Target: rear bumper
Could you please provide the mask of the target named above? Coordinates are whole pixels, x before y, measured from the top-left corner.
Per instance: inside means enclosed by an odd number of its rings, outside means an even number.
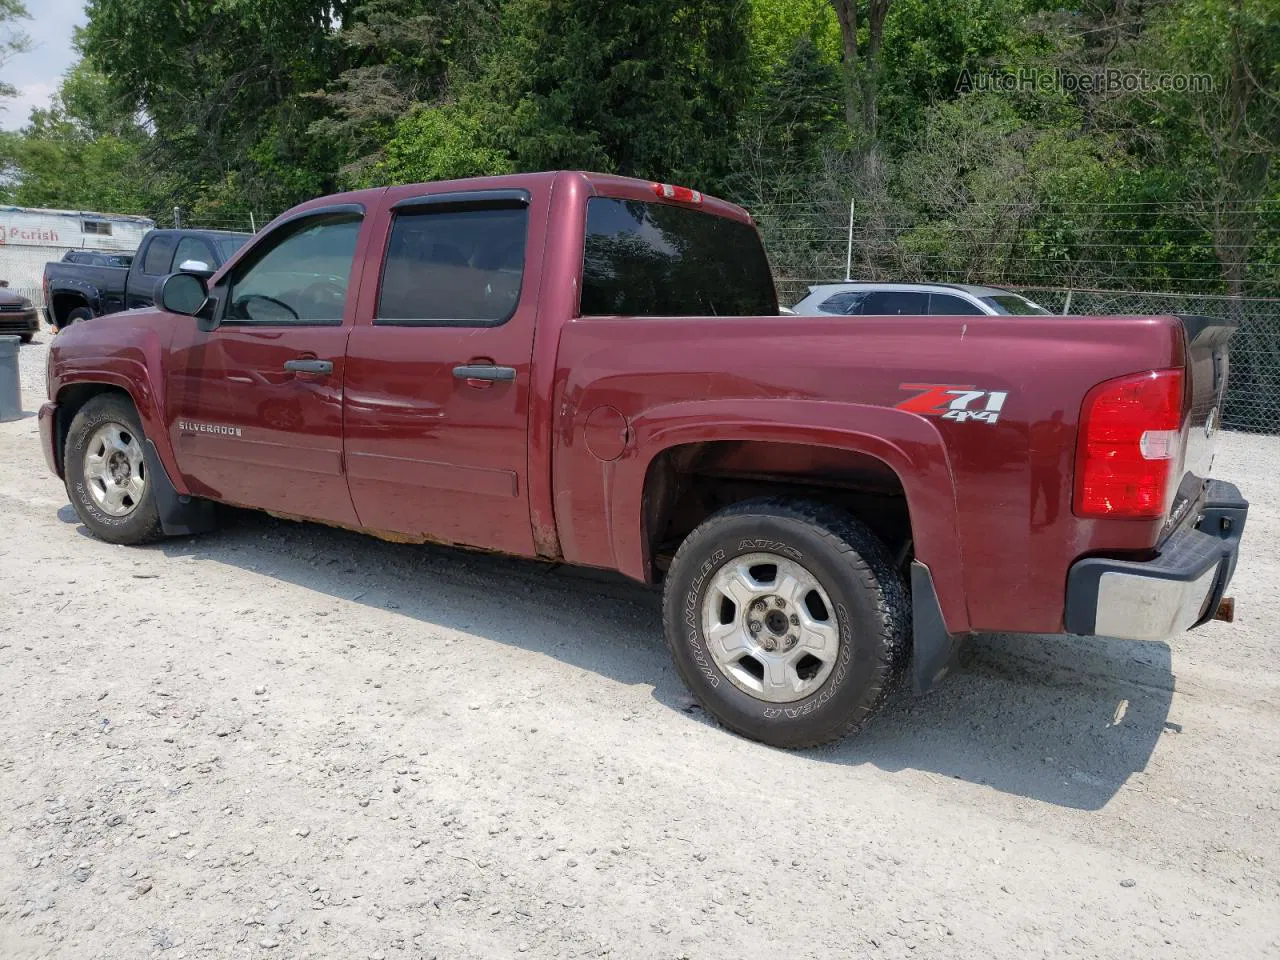
[[[41,407],[38,413],[38,423],[41,440],[41,444],[47,464],[51,472],[61,479],[63,475],[59,463],[56,446],[57,440],[56,420],[57,406],[56,402],[45,402]]]
[[[1163,640],[1212,619],[1234,573],[1249,505],[1234,485],[1221,481],[1209,481],[1197,523],[1180,528],[1169,536],[1154,559],[1139,562],[1093,557],[1075,562],[1068,574],[1065,619],[1066,632],[1139,640]]]

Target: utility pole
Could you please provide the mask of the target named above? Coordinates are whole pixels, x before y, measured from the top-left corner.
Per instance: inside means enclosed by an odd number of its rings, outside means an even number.
[[[850,203],[849,214],[846,270],[846,282],[852,281],[851,272],[854,225],[854,217],[855,199],[851,199]]]

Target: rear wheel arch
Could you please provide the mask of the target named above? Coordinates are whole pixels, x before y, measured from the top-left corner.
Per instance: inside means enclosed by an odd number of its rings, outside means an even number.
[[[914,557],[929,568],[947,627],[953,633],[967,633],[970,626],[958,516],[957,488],[948,448],[936,424],[926,418],[894,408],[864,404],[789,398],[690,400],[652,408],[631,418],[633,454],[620,459],[612,472],[606,518],[611,551],[605,562],[631,577],[651,583],[658,574],[645,537],[657,500],[650,482],[650,468],[665,451],[694,444],[725,441],[793,444],[805,450],[841,451],[896,477],[903,491],[902,506],[909,521]]]
[[[652,455],[645,470],[640,521],[645,572],[649,581],[659,581],[671,556],[686,536],[713,514],[737,503],[764,498],[802,500],[837,508],[867,524],[902,563],[910,556],[913,539],[910,502],[900,474],[884,459],[857,449],[773,440],[723,440],[675,444]]]

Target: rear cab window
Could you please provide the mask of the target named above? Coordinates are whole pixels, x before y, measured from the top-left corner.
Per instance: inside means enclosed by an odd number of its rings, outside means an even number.
[[[208,244],[202,239],[195,237],[185,237],[179,242],[173,262],[180,267],[185,262],[192,260],[203,262],[210,266],[213,264],[212,255]]]
[[[680,317],[685,316],[778,316],[778,304],[771,273],[759,236],[750,224],[692,207],[666,203],[596,196],[588,199],[580,316]]]

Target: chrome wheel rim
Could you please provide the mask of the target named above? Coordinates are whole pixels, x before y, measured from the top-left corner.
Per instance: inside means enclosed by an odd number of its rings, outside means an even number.
[[[146,490],[146,476],[140,437],[130,426],[116,422],[107,422],[98,427],[87,444],[83,470],[85,485],[95,505],[106,514],[116,518],[128,516],[141,502]]]
[[[813,694],[823,685],[837,662],[841,644],[835,607],[816,577],[800,563],[773,553],[754,553],[731,559],[714,574],[702,605],[702,624],[709,655],[723,674],[737,687],[757,699],[774,703],[791,703]]]

